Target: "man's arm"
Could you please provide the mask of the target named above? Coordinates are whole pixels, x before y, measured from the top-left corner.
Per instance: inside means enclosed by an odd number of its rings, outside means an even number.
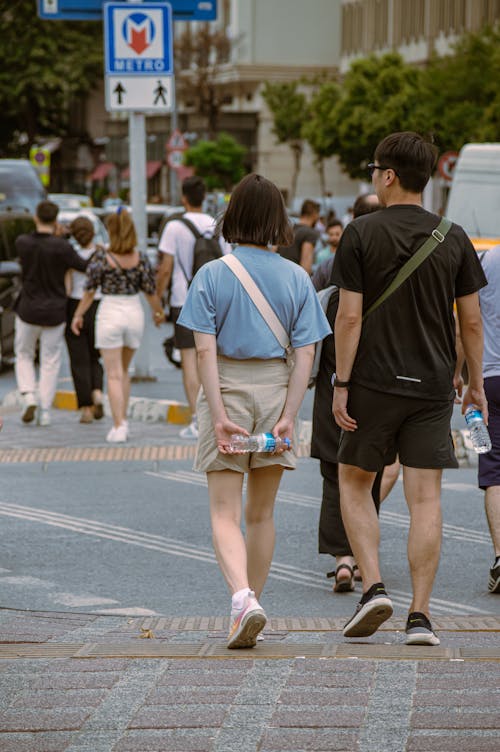
[[[162,252],[161,257],[156,276],[156,290],[158,297],[162,300],[165,291],[169,285],[172,275],[174,263],[174,256],[170,254]]]
[[[349,381],[353,365],[356,357],[362,326],[363,294],[340,289],[339,298],[339,305],[335,323],[336,375],[340,381]],[[343,430],[354,431],[357,427],[357,423],[348,414],[347,410],[348,388],[334,387],[332,409],[336,422]]]
[[[66,264],[68,269],[73,269],[84,273],[89,262],[89,259],[85,259],[79,255],[70,243],[66,241],[67,248],[66,249]]]
[[[306,271],[310,276],[312,273],[312,269],[314,258],[314,253],[315,245],[309,241],[304,241],[301,246],[300,259],[300,264]]]
[[[464,413],[468,405],[475,404],[481,410],[486,424],[488,420],[488,408],[483,386],[482,364],[483,350],[483,330],[479,299],[479,294],[476,292],[456,299],[458,319],[463,349],[467,363],[469,376],[469,383],[463,398],[462,413]]]

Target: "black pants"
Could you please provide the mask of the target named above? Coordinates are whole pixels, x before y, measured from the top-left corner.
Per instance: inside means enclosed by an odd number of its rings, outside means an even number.
[[[346,533],[341,514],[338,474],[338,464],[321,460],[320,469],[323,480],[323,491],[319,527],[319,553],[335,556],[349,556],[353,555]],[[380,489],[383,470],[376,475],[372,489],[373,500],[378,514],[380,503]]]
[[[67,321],[65,334],[70,360],[71,370],[79,408],[92,405],[92,390],[103,390],[103,369],[101,364],[99,351],[95,347],[95,319],[99,301],[94,301],[84,316],[83,326],[79,336],[75,335],[70,328],[72,319],[80,300],[69,298],[67,308]]]

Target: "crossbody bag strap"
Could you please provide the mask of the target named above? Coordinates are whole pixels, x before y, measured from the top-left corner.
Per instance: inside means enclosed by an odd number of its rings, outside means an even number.
[[[369,308],[363,315],[363,321],[400,287],[405,280],[413,273],[434,250],[437,246],[443,242],[452,224],[450,220],[443,217],[438,225],[427,239],[421,246],[400,269],[391,283],[382,294]]]
[[[290,339],[286,331],[268,302],[250,275],[245,268],[232,252],[223,257],[221,261],[226,264],[238,279],[266,323],[271,330],[281,346],[288,353],[291,348]]]

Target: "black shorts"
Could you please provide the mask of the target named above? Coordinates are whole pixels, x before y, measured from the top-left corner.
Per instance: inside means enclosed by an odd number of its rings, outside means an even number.
[[[490,452],[479,455],[478,478],[479,487],[483,490],[492,486],[500,486],[500,376],[492,376],[484,379],[484,385],[486,396],[488,403],[488,410],[489,416],[488,429],[492,443],[492,448]]]
[[[180,350],[185,349],[195,348],[194,334],[191,330],[181,325],[177,324],[177,319],[179,318],[182,307],[170,307],[170,318],[174,326],[174,337],[175,347]]]
[[[350,387],[347,407],[349,415],[357,421],[358,427],[354,432],[341,432],[337,462],[356,466],[370,472],[378,472],[387,464],[394,462],[397,454],[402,465],[422,469],[458,468],[458,463],[455,456],[450,424],[454,401],[435,401],[383,393],[354,384]]]

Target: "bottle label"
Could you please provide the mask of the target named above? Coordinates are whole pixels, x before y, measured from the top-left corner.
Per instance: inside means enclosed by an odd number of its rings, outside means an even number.
[[[481,411],[476,408],[468,408],[465,413],[465,420],[468,426],[474,423],[483,420]]]
[[[264,434],[265,442],[264,446],[262,450],[262,451],[267,452],[274,452],[276,448],[276,442],[275,437],[271,434],[273,433],[266,433]]]

